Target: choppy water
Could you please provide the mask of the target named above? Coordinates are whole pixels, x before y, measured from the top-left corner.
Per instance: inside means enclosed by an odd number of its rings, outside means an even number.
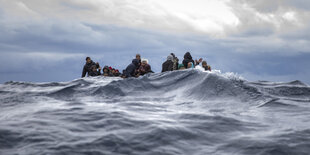
[[[133,154],[154,155],[164,154],[171,155],[240,154],[310,154],[310,87],[299,81],[295,81],[287,83],[259,82],[249,82],[238,77],[233,74],[227,74],[204,72],[197,70],[188,70],[154,74],[136,79],[124,79],[99,77],[79,79],[70,82],[52,83],[41,83],[9,82],[0,85],[0,155],[23,154],[27,155],[46,154]]]

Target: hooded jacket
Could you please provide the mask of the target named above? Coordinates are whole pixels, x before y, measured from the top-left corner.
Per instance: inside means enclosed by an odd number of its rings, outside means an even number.
[[[173,57],[174,56],[170,55],[166,58],[168,59],[162,64],[162,72],[171,71],[173,70],[173,65],[174,65],[173,61]]]
[[[137,70],[139,66],[139,60],[137,59],[133,59],[131,64],[129,64],[125,70],[124,69],[123,74],[127,77],[134,77],[135,75],[136,68]]]
[[[151,66],[148,64],[143,65],[145,66],[140,65],[139,69],[137,70],[137,74],[142,75],[152,72],[151,70]]]
[[[195,63],[193,59],[192,58],[191,54],[188,52],[186,52],[184,56],[184,58],[183,62],[182,62],[185,67],[185,68],[189,68],[187,67],[189,62],[192,62],[195,66]]]
[[[86,63],[83,68],[82,74],[81,78],[82,76],[82,78],[86,76],[86,72],[87,73],[89,77],[89,73],[91,72],[91,68],[94,64],[95,65],[97,64],[92,61],[89,63],[86,62]]]

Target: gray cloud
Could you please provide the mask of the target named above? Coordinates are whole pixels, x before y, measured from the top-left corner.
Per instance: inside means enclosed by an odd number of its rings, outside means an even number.
[[[58,81],[74,79],[80,76],[85,56],[91,56],[95,61],[99,61],[103,65],[111,65],[119,69],[124,69],[136,53],[141,53],[143,57],[148,58],[154,71],[160,71],[161,64],[169,53],[174,52],[182,60],[183,54],[190,50],[195,58],[204,57],[214,69],[219,69],[225,72],[235,72],[254,80],[293,80],[300,79],[310,83],[306,77],[310,75],[305,66],[309,66],[310,38],[308,33],[309,29],[309,10],[301,5],[302,1],[294,3],[287,1],[280,3],[280,1],[262,3],[245,1],[233,1],[227,4],[240,22],[238,26],[231,26],[223,25],[225,35],[219,38],[212,34],[221,32],[206,32],[196,27],[191,21],[181,17],[150,0],[145,1],[139,0],[134,2],[117,0],[113,1],[102,0],[80,1],[64,1],[60,0],[48,1],[31,0],[25,1],[8,1],[0,0],[0,51],[2,64],[0,68],[1,75],[0,82],[11,80],[50,81]]]

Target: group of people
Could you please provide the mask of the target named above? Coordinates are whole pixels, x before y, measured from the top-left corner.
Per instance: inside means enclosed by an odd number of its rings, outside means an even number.
[[[111,67],[105,66],[102,70],[102,74],[101,72],[101,68],[98,62],[96,63],[92,61],[90,57],[86,57],[86,63],[83,68],[82,78],[83,77],[87,76],[85,75],[92,76],[99,76],[120,77],[124,78],[133,77],[137,77],[142,76],[149,73],[155,73],[151,70],[151,66],[149,64],[147,59],[141,59],[141,58],[140,54],[136,54],[136,58],[132,60],[131,64],[128,65],[125,70],[124,69],[122,74],[121,74],[118,69],[115,69]],[[211,67],[207,64],[207,62],[202,60],[202,58],[199,59],[194,61],[190,53],[191,52],[186,52],[184,56],[184,60],[180,63],[179,64],[179,59],[176,57],[174,53],[172,53],[167,56],[167,60],[162,64],[162,72],[178,70],[182,70],[186,69],[193,68],[201,63],[202,63],[202,67],[207,71],[211,71]]]
[[[110,66],[111,67],[105,66],[102,70],[102,74],[101,72],[101,68],[98,62],[96,63],[92,61],[90,57],[86,57],[86,63],[83,68],[82,77],[85,77],[87,73],[88,76],[101,76],[117,77],[121,75],[118,69],[113,68]]]

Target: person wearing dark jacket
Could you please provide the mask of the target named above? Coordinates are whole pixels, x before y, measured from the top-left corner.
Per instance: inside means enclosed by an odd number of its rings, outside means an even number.
[[[173,61],[173,57],[174,56],[170,55],[166,58],[168,59],[162,64],[162,72],[171,71],[173,70],[174,62]]]
[[[91,71],[87,74],[90,76],[97,76],[101,75],[101,71],[100,70],[102,69],[97,69],[97,67],[98,66],[94,65],[91,67]],[[99,68],[100,68],[100,67],[99,66]]]
[[[89,73],[91,72],[91,67],[95,65],[96,67],[96,63],[93,62],[90,57],[86,57],[86,63],[83,68],[82,77],[81,75],[82,78],[86,76],[86,72],[88,75],[89,77]]]
[[[184,59],[182,63],[187,70],[188,66],[188,63],[191,62],[193,62],[191,63],[195,66],[194,67],[197,65],[199,65],[199,64],[202,60],[202,58],[201,58],[197,61],[196,59],[195,62],[192,58],[191,54],[188,52],[186,52],[184,56]]]
[[[141,74],[143,76],[144,75],[153,71],[151,71],[151,67],[148,63],[147,60],[143,60],[142,59],[141,64],[137,71],[136,72],[136,77],[139,77]]]
[[[186,69],[187,67],[188,69],[188,63],[191,62],[194,64],[195,63],[193,59],[192,58],[191,54],[188,52],[186,52],[184,56],[184,59],[182,63]]]
[[[139,60],[137,59],[133,59],[131,64],[129,64],[125,70],[123,72],[123,76],[124,78],[131,77],[135,77],[136,68],[137,70],[139,66]]]

